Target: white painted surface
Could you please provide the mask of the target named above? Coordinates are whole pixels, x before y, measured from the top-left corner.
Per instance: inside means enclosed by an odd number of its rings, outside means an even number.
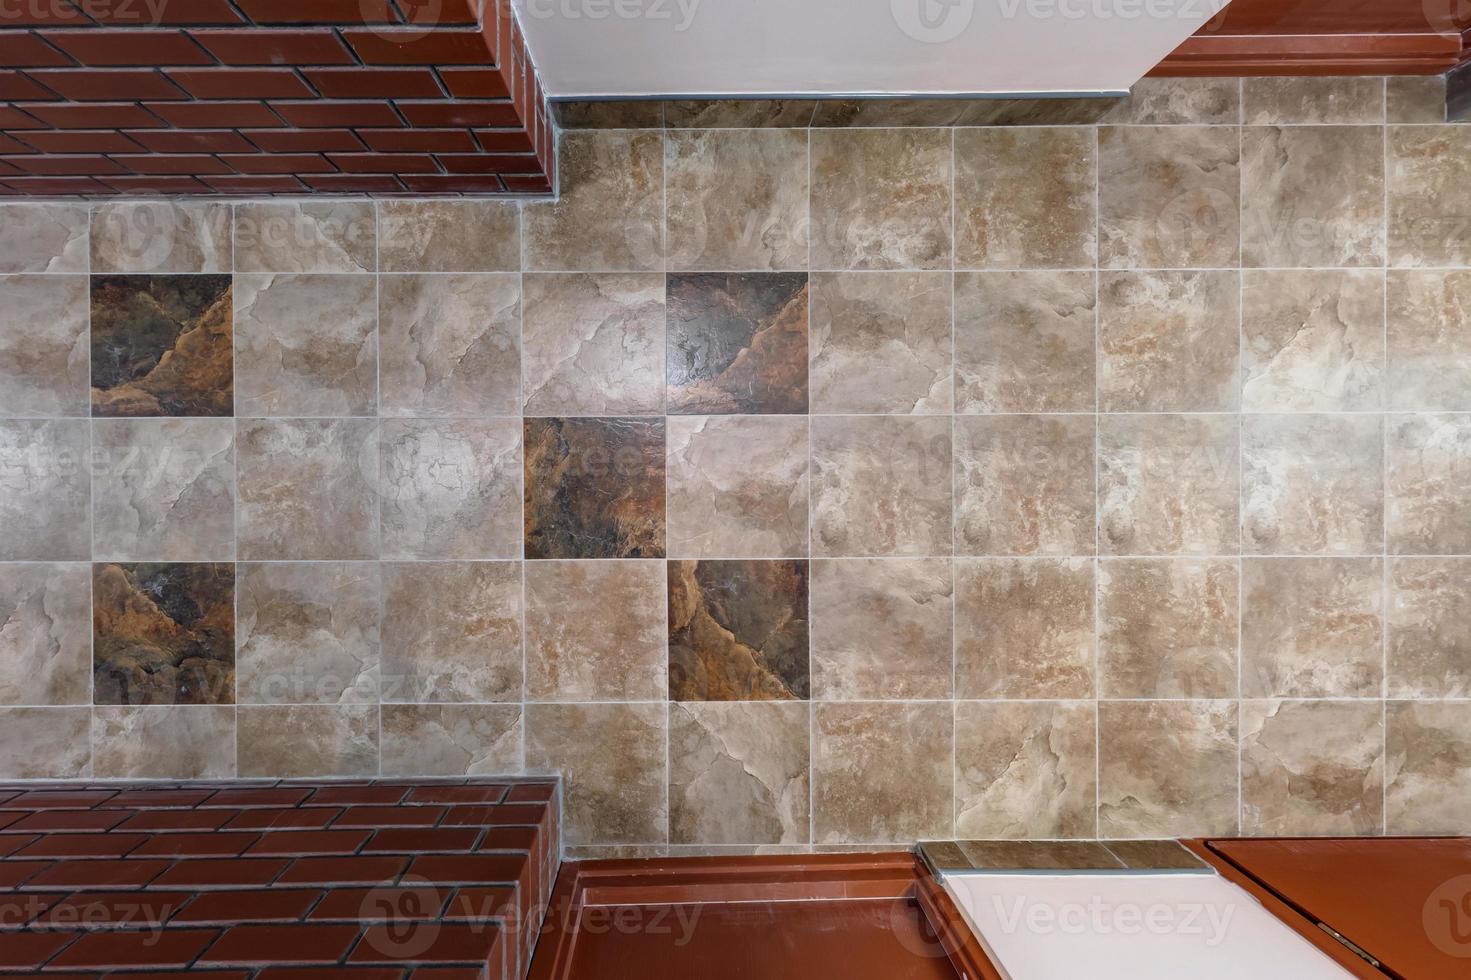
[[[1336,980],[1352,975],[1264,909],[1252,896],[1216,875],[989,874],[947,876],[945,883],[992,958],[1011,980],[1057,980],[1086,977],[1091,980]]]
[[[1224,7],[1227,0],[512,0],[546,90],[552,97],[819,94],[1075,93],[1124,90]]]

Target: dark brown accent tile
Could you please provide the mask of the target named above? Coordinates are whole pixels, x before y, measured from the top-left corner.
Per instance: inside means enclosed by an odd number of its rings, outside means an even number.
[[[812,120],[817,101],[797,99],[713,99],[709,100],[671,100],[664,103],[663,125],[669,129],[700,129],[806,128]]]
[[[1207,874],[1214,873],[1212,868],[1176,840],[1106,840],[1100,842],[1122,862],[1131,871],[1177,871]]]
[[[991,871],[1041,870],[1062,871],[1118,871],[1124,867],[1123,862],[1102,843],[1093,841],[1023,841],[1001,840],[958,840],[957,844],[975,869]]]

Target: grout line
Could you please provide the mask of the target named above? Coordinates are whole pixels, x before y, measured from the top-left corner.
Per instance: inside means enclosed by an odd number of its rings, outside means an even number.
[[[1102,747],[1100,699],[1102,694],[1101,612],[1099,594],[1101,588],[1102,566],[1097,557],[1101,554],[1101,523],[1099,519],[1101,480],[1099,411],[1101,407],[1101,382],[1103,355],[1101,335],[1100,286],[1101,251],[1101,133],[1095,129],[1092,143],[1093,165],[1093,250],[1094,258],[1092,274],[1093,296],[1093,375],[1093,505],[1094,529],[1093,587],[1091,591],[1093,632],[1092,641],[1094,790],[1094,836],[1102,836]]]

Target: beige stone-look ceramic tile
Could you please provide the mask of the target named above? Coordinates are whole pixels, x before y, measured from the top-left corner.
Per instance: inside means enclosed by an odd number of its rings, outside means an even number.
[[[93,453],[92,536],[93,558],[111,560],[190,561],[232,560],[235,554],[234,527],[235,483],[235,424],[229,419],[110,419],[93,422]]]
[[[522,705],[424,705],[390,704],[382,707],[381,751],[383,776],[419,777],[424,776],[488,776],[516,772],[522,769]]]
[[[1389,697],[1422,699],[1452,697],[1471,698],[1471,558],[1397,559],[1390,562],[1386,643],[1387,689]]]
[[[0,413],[15,416],[86,416],[89,411],[89,305],[88,280],[82,276],[50,275],[0,275],[0,375]],[[0,208],[0,221],[6,211]]]
[[[808,181],[807,132],[788,129],[701,129],[667,134],[665,145],[666,188],[665,197],[668,244],[668,268],[676,270],[763,270],[806,269],[808,253]]]
[[[810,402],[813,413],[900,414],[949,413],[952,402],[952,276],[946,272],[817,272],[811,276]]]
[[[314,703],[337,704],[376,702],[379,695],[381,569],[376,563],[310,562],[306,563],[250,563],[237,566],[236,607],[236,657],[238,702],[243,703]]]
[[[1179,701],[1107,701],[1099,703],[1099,835],[1120,838],[1209,836],[1232,835],[1237,832],[1237,701],[1183,700]]]
[[[378,365],[377,280],[369,275],[240,275],[234,276],[236,413],[241,416],[360,416],[376,414]]]
[[[1170,870],[1206,873],[1210,867],[1178,841],[1160,839],[1127,841],[1111,840],[1099,842],[1130,870],[1143,871]]]
[[[951,561],[943,558],[816,560],[811,566],[812,698],[822,700],[868,700],[950,698],[952,687],[953,592]]]
[[[1100,416],[1098,442],[1100,552],[1117,555],[1185,554],[1218,555],[1237,553],[1239,545],[1239,447],[1237,418],[1222,415]]]
[[[380,413],[389,416],[517,415],[521,398],[520,277],[513,273],[500,274],[394,275],[381,277],[378,284]]]
[[[661,413],[664,394],[665,300],[664,276],[657,274],[574,274],[532,274],[523,277],[524,409],[530,415],[636,415]]]
[[[1237,131],[1229,127],[1161,126],[1100,127],[1099,132],[1099,266],[1105,268],[1219,268],[1236,264],[1239,254],[1239,152]]]
[[[77,707],[0,707],[0,779],[59,779],[78,778],[91,775],[91,755],[90,740],[91,708]]]
[[[658,701],[666,697],[667,647],[664,562],[653,560],[589,560],[528,563],[525,568],[526,632],[526,698],[535,701]]]
[[[1063,559],[957,559],[955,570],[956,612],[955,685],[958,698],[1011,699],[1092,698],[1095,669],[1094,563],[1090,558]]]
[[[668,554],[675,558],[754,558],[805,557],[808,543],[808,422],[801,417],[677,416],[668,418],[667,455],[667,498]]]
[[[1386,121],[1391,124],[1438,124],[1446,122],[1446,78],[1442,75],[1424,76],[1399,76],[1386,78]]]
[[[381,494],[382,556],[391,559],[471,559],[519,557],[521,541],[520,501],[521,491],[520,421],[509,418],[482,420],[405,419],[384,421],[381,430]]]
[[[1374,126],[1310,126],[1302,127],[1246,127],[1242,136],[1242,265],[1259,267],[1382,266],[1384,258],[1384,158],[1382,130]],[[1324,173],[1333,173],[1333,180],[1324,179]]]
[[[1241,706],[1241,830],[1242,834],[1282,836],[1379,834],[1383,832],[1384,777],[1384,733],[1382,705],[1376,701],[1244,701]]]
[[[153,779],[223,779],[235,776],[236,710],[227,706],[176,706],[96,707],[92,714],[93,775],[98,778]]]
[[[1237,696],[1237,668],[1239,585],[1236,560],[1158,559],[1125,559],[1100,561],[1098,575],[1098,662],[1099,696],[1107,698],[1229,698]]]
[[[797,99],[749,99],[703,100],[672,100],[664,102],[664,125],[670,129],[698,129],[805,128],[812,119],[816,101]]]
[[[955,280],[955,344],[957,412],[1093,412],[1095,400],[1096,274],[1079,271],[957,273]]]
[[[811,199],[811,259],[814,269],[943,269],[951,264],[951,133],[945,129],[813,130],[810,134],[812,194]]]
[[[0,273],[42,272],[47,273],[84,273],[88,271],[88,239],[89,223],[88,208],[83,204],[57,203],[8,203],[0,207]]]
[[[955,705],[955,781],[956,835],[961,838],[993,839],[1086,838],[1095,836],[1096,754],[1095,735],[1096,705],[1085,701],[960,702]]]
[[[1233,125],[1240,121],[1240,78],[1143,77],[1134,83],[1127,98],[1107,113],[1101,120],[1106,123],[1152,125],[1208,124]]]
[[[1364,554],[1379,551],[1383,544],[1384,512],[1383,487],[1383,421],[1377,415],[1249,415],[1242,419],[1242,551],[1263,554]]]
[[[242,420],[236,421],[238,557],[243,560],[366,559],[378,557],[380,538],[378,489],[378,424],[370,420]]]
[[[1099,276],[1098,383],[1101,412],[1129,412],[1234,411],[1239,405],[1238,363],[1240,354],[1240,274],[1233,272],[1180,272],[1106,273]]]
[[[518,203],[510,200],[405,200],[378,202],[378,260],[382,272],[519,272],[521,256]]]
[[[1466,215],[1471,213],[1471,126],[1391,126],[1388,131],[1388,264],[1400,267],[1455,266],[1471,265],[1471,237],[1466,230]]]
[[[947,555],[952,552],[951,427],[949,418],[836,416],[812,418],[812,550],[814,557]]]
[[[527,770],[560,772],[564,780],[563,833],[567,845],[662,843],[668,840],[668,715],[664,703],[634,704],[527,704],[525,711]]]
[[[1467,828],[1465,800],[1471,792],[1471,702],[1420,702],[1390,701],[1386,707],[1386,833],[1400,835],[1466,834]]]
[[[289,778],[377,776],[379,763],[379,707],[375,705],[275,705],[271,706],[242,706],[237,709],[237,775],[242,778],[260,777]]]
[[[1389,407],[1404,410],[1471,411],[1471,276],[1469,271],[1395,271],[1387,273],[1387,312]]]
[[[1386,416],[1386,513],[1388,550],[1395,554],[1471,554],[1471,417],[1459,415]]]
[[[524,269],[528,271],[649,271],[662,269],[665,255],[663,229],[663,133],[642,131],[568,132],[559,140],[559,200],[527,203],[523,207]]]
[[[1242,80],[1243,92],[1244,122],[1248,125],[1312,124],[1375,124],[1384,121],[1384,78],[1369,76],[1298,76],[1294,77],[1250,77]]]
[[[1377,697],[1381,690],[1383,654],[1383,562],[1377,558],[1247,558],[1242,561],[1241,668],[1242,697],[1259,698]]]
[[[801,703],[747,702],[739,703],[678,703],[670,705],[669,736],[670,775],[669,792],[670,841],[675,844],[802,844],[809,840],[809,705]]]
[[[934,702],[831,702],[814,704],[812,729],[813,831],[814,844],[839,844],[909,842],[918,839],[949,839],[953,837],[952,771],[953,743],[952,706]]]
[[[261,201],[237,204],[234,208],[233,233],[234,260],[236,272],[348,273],[376,271],[376,220],[372,201],[343,201],[312,202]]]
[[[0,420],[0,528],[0,560],[87,560],[90,556],[89,524],[90,494],[90,429],[87,420]]]
[[[513,562],[384,563],[381,669],[383,702],[503,702],[520,700],[523,684],[523,612],[521,567]]]
[[[1367,411],[1381,409],[1384,395],[1384,278],[1379,271],[1337,270],[1249,271],[1242,272],[1242,408],[1247,411]]]
[[[231,222],[231,208],[229,204],[186,201],[121,201],[101,204],[92,210],[90,228],[90,270],[95,273],[142,273],[165,272],[184,273],[229,272],[233,269]]]
[[[955,464],[956,552],[960,554],[1076,555],[1093,553],[1095,545],[1094,418],[1082,415],[961,416],[955,420]]]
[[[81,563],[0,563],[0,705],[44,705],[85,704],[91,700],[91,660],[90,577],[88,565]]]
[[[1093,266],[1095,255],[1095,201],[1096,167],[1093,130],[1084,127],[1036,128],[976,128],[955,130],[955,265],[966,268],[1075,268]]]

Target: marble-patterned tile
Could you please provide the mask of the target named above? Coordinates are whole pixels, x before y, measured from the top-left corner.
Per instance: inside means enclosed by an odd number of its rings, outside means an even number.
[[[666,359],[667,406],[671,414],[805,414],[808,407],[808,277],[806,273],[695,273],[668,276]]]
[[[562,193],[557,201],[525,203],[522,211],[525,271],[653,271],[663,269],[665,252],[663,231],[664,139],[662,132],[632,131],[569,131],[559,140],[559,181]]]
[[[491,274],[392,275],[380,277],[378,289],[380,413],[387,416],[447,416],[514,415],[519,411],[521,380],[521,278],[515,273]]]
[[[0,779],[72,779],[91,775],[90,725],[92,708],[81,707],[0,707]]]
[[[89,521],[90,499],[90,426],[86,420],[0,420],[0,528],[0,560],[87,560],[90,556]]]
[[[1388,696],[1398,698],[1471,698],[1471,558],[1397,559],[1391,562],[1388,582],[1386,663]]]
[[[1471,126],[1396,126],[1388,129],[1388,263],[1395,267],[1438,267],[1471,265],[1471,235],[1466,234],[1466,215],[1471,212]]]
[[[235,205],[233,229],[235,270],[239,272],[347,273],[376,271],[376,222],[373,202],[344,200],[340,201],[261,201]]]
[[[233,382],[231,276],[227,275],[95,276],[91,281],[90,344],[91,403],[93,416],[230,416],[233,412]]]
[[[12,416],[86,416],[89,411],[88,280],[83,276],[57,275],[6,275],[0,281],[0,363],[0,413]],[[0,208],[1,217],[8,208]]]
[[[20,202],[0,205],[0,273],[84,273],[88,271],[88,248],[89,214],[85,203],[49,202]]]
[[[633,100],[560,101],[551,104],[557,122],[563,130],[586,129],[659,129],[663,127],[664,103],[658,100]]]
[[[704,127],[667,134],[665,147],[667,183],[665,191],[669,270],[767,270],[806,269],[808,254],[808,181],[807,132],[793,129],[714,129]]]
[[[1288,412],[1335,411],[1373,411],[1382,407],[1384,395],[1384,280],[1381,272],[1353,270],[1243,271],[1242,276],[1242,409],[1247,411]]]
[[[438,704],[432,705],[388,704],[381,707],[381,776],[421,777],[426,776],[493,776],[522,770],[522,707],[518,704]]]
[[[963,839],[1028,839],[1089,838],[1095,836],[1096,750],[1095,738],[1096,706],[1087,701],[960,702],[955,705],[955,781],[956,835]]]
[[[1098,440],[1099,545],[1101,553],[1117,555],[1185,554],[1216,555],[1236,553],[1239,547],[1239,446],[1237,418],[1221,415],[1100,416]]]
[[[1365,554],[1380,550],[1383,543],[1384,513],[1383,421],[1376,415],[1249,415],[1242,419],[1242,551],[1252,554]]]
[[[1106,114],[1101,121],[1105,123],[1151,125],[1176,125],[1193,124],[1233,125],[1240,121],[1240,78],[1142,77],[1132,86],[1128,97]]]
[[[1163,126],[1101,127],[1099,132],[1099,266],[1105,268],[1219,268],[1235,265],[1239,256],[1239,154],[1237,130],[1226,127]]]
[[[1382,132],[1378,127],[1344,126],[1268,127],[1245,127],[1242,137],[1242,264],[1257,267],[1345,267],[1382,266],[1384,258],[1384,157]],[[1332,180],[1322,179],[1326,172],[1335,174]]]
[[[949,127],[958,125],[969,108],[968,100],[902,97],[896,98],[823,99],[817,102],[810,126],[816,129],[843,128],[886,128]]]
[[[982,555],[1090,555],[1095,549],[1094,418],[1086,415],[999,415],[995,416],[961,416],[955,420],[955,518],[957,554]]]
[[[236,716],[233,707],[204,705],[148,705],[133,707],[96,707],[92,716],[93,775],[98,778],[149,779],[228,779],[235,775]]]
[[[812,697],[824,700],[946,699],[952,695],[953,593],[951,560],[944,558],[816,560],[811,567]]]
[[[91,662],[90,581],[88,565],[82,563],[0,563],[0,655],[0,705],[46,705],[85,704],[91,701]]]
[[[235,565],[227,563],[124,564],[100,563],[92,565],[93,703],[103,705],[233,704],[235,700]]]
[[[1471,271],[1449,271],[1393,270],[1387,274],[1388,395],[1390,408],[1414,411],[1471,411],[1471,330]]]
[[[951,427],[949,418],[840,416],[812,418],[812,552],[814,557],[911,556],[949,555],[952,550]]]
[[[1386,121],[1391,124],[1440,124],[1446,122],[1446,78],[1442,75],[1424,76],[1398,76],[1386,78]]]
[[[534,701],[658,701],[666,698],[667,662],[666,579],[662,560],[590,560],[528,563],[525,568],[526,633],[526,699]]]
[[[242,706],[237,709],[237,773],[240,778],[292,778],[363,777],[379,775],[379,706],[375,705],[336,705]]]
[[[1188,412],[1233,411],[1239,406],[1238,364],[1240,353],[1240,273],[1228,271],[1188,272],[1103,273],[1099,279],[1098,383],[1101,412]]]
[[[731,560],[671,561],[668,567],[668,630],[669,698],[679,701],[807,700],[810,690],[808,602],[809,572],[807,561]]]
[[[1056,699],[1093,697],[1095,668],[1094,563],[1090,558],[1061,559],[957,559],[955,569],[955,681],[957,698],[1004,699]]]
[[[1086,98],[1012,98],[962,100],[963,109],[959,119],[955,124],[961,126],[1036,126],[1091,125],[1097,123],[1125,101],[1115,96]]]
[[[1098,563],[1098,663],[1099,696],[1107,698],[1235,698],[1237,694],[1239,584],[1236,560],[1170,559],[1120,559]]]
[[[100,419],[93,425],[92,468],[93,472],[92,521],[93,557],[102,560],[194,561],[233,560],[235,551],[234,526],[235,480],[234,423],[227,419],[168,419]]]
[[[812,188],[811,258],[814,269],[942,269],[951,266],[952,157],[950,132],[944,129],[829,129],[810,132]]]
[[[1386,514],[1388,551],[1395,554],[1471,554],[1471,417],[1460,415],[1426,415],[1386,417]]]
[[[958,128],[954,135],[955,177],[955,263],[957,268],[1076,268],[1093,266],[1095,254],[1095,200],[1096,166],[1093,130],[1085,127]]]
[[[1174,701],[1107,701],[1099,703],[1099,835],[1123,838],[1212,836],[1231,836],[1238,830],[1237,701],[1178,700]]]
[[[800,99],[703,99],[699,100],[669,100],[664,103],[663,123],[667,129],[684,129],[707,130],[713,129],[804,128],[811,122],[817,101]]]
[[[664,394],[665,303],[664,277],[659,274],[616,274],[574,273],[523,276],[524,409],[530,415],[636,415],[661,413]]]
[[[373,276],[327,275],[242,274],[234,277],[236,368],[236,412],[241,416],[370,416],[376,414],[378,365],[377,280]]]
[[[243,563],[237,566],[236,611],[236,665],[239,703],[338,704],[377,702],[379,695],[381,569],[374,563],[338,562]]]
[[[1466,834],[1467,828],[1465,800],[1471,793],[1471,702],[1390,701],[1386,709],[1386,833],[1401,835]]]
[[[663,419],[611,418],[526,418],[524,425],[524,513],[525,557],[529,559],[621,558],[659,558],[665,555],[665,427]]]
[[[1371,124],[1384,122],[1384,78],[1371,76],[1287,76],[1283,77],[1251,77],[1242,79],[1243,120],[1248,126],[1292,124]],[[1376,143],[1380,136],[1375,132]]]
[[[957,411],[975,413],[1093,411],[1095,404],[1096,274],[1082,271],[1009,272],[958,273],[955,278],[955,346]]]
[[[953,730],[951,705],[933,702],[831,702],[814,704],[812,730],[813,832],[814,844],[845,844],[911,842],[918,839],[953,839]]]
[[[671,844],[805,844],[809,838],[809,707],[804,703],[676,703],[669,706],[669,815]]]
[[[435,562],[383,564],[381,683],[383,703],[503,702],[520,700],[523,686],[523,611],[521,567],[515,562]]]
[[[952,402],[952,276],[946,272],[815,272],[811,279],[811,348],[809,372],[813,413],[895,414],[949,413]]]
[[[668,553],[675,558],[758,558],[805,557],[808,543],[808,422],[799,417],[675,416],[668,419],[667,471]]]
[[[1242,697],[1255,698],[1377,697],[1380,693],[1383,668],[1384,591],[1383,564],[1379,558],[1247,558],[1242,561],[1241,668]]]
[[[385,421],[381,429],[381,504],[382,556],[387,559],[473,559],[518,557],[520,549],[520,449],[521,423],[515,418],[479,420],[402,419]]]
[[[991,870],[1066,871],[1091,870],[1119,871],[1124,868],[1123,861],[1100,841],[1016,840],[960,840],[957,845],[973,868]]]
[[[560,772],[564,780],[563,829],[565,843],[572,846],[592,844],[662,844],[668,840],[668,710],[664,703],[634,704],[527,704],[525,711],[527,770]]]
[[[377,203],[377,241],[379,268],[383,272],[519,272],[521,253],[518,203],[510,200],[397,200]]]
[[[241,420],[237,422],[238,503],[237,507],[238,551],[240,560],[367,559],[378,557],[380,532],[378,490],[378,425],[370,420]]]
[[[230,204],[179,200],[175,201],[117,201],[100,204],[92,210],[90,229],[90,270],[94,273],[208,273],[231,272],[233,264]]]
[[[1381,704],[1376,701],[1244,701],[1241,706],[1241,833],[1248,835],[1298,836],[1327,835],[1357,836],[1383,833],[1385,737]]]

